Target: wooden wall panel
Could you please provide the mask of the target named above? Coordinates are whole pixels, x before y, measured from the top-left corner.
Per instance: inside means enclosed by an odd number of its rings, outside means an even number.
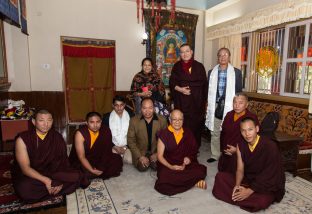
[[[62,134],[68,144],[72,142],[72,133],[68,133],[71,128],[67,128],[66,116],[65,103],[65,96],[64,92],[58,91],[33,91],[31,92],[0,92],[0,108],[7,104],[7,99],[20,100],[25,100],[26,106],[33,107],[36,109],[40,109],[41,108],[46,109],[53,114],[54,122],[54,127]],[[120,95],[125,96],[131,92],[128,91],[118,91],[114,93]],[[106,102],[112,102],[112,99]],[[70,131],[73,132],[74,130]]]

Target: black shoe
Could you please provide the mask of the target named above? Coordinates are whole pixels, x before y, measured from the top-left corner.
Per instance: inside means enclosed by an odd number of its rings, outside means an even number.
[[[215,162],[217,160],[213,158],[210,158],[206,161],[209,163]]]

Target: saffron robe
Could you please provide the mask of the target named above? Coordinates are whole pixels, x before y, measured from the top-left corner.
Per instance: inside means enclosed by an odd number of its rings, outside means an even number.
[[[193,187],[199,181],[205,179],[207,173],[206,166],[198,163],[197,156],[198,150],[198,146],[192,133],[189,129],[185,128],[181,141],[177,144],[175,140],[174,134],[166,128],[159,132],[159,137],[165,145],[164,156],[168,163],[172,165],[183,165],[184,157],[188,157],[191,161],[190,165],[186,165],[184,170],[178,171],[172,170],[163,165],[159,161],[157,164],[157,178],[154,188],[159,192],[166,195],[174,195],[179,193],[184,192]]]
[[[235,174],[236,173],[237,163],[237,158],[236,154],[230,155],[225,154],[224,150],[227,149],[227,145],[231,145],[235,147],[237,146],[237,144],[243,141],[243,138],[240,131],[240,124],[241,120],[247,117],[253,118],[256,122],[257,125],[259,125],[259,122],[256,115],[252,113],[246,109],[245,114],[239,118],[235,121],[234,120],[235,111],[233,110],[227,113],[222,124],[222,130],[220,136],[220,147],[221,155],[219,159],[218,166],[218,170]]]
[[[280,202],[284,196],[285,190],[285,176],[279,151],[275,143],[264,137],[260,137],[258,144],[252,153],[250,150],[246,141],[239,144],[241,154],[244,165],[244,177],[240,185],[251,188],[254,192],[246,199],[242,201],[238,201],[234,202],[232,199],[232,194],[235,183],[235,175],[225,172],[218,172],[215,178],[215,181],[212,193],[218,199],[232,204],[237,205],[241,208],[250,212],[255,212],[268,207],[274,202]]]
[[[49,177],[52,181],[52,187],[56,186],[63,185],[62,189],[57,195],[69,194],[75,191],[79,186],[86,187],[90,184],[87,178],[79,170],[75,170],[71,167],[67,157],[66,146],[62,135],[54,130],[49,131],[42,141],[37,135],[35,129],[32,130],[21,133],[20,136],[26,146],[30,162],[30,167],[37,171],[44,176]],[[13,186],[17,195],[26,203],[32,203],[48,199],[54,197],[54,195],[50,195],[44,183],[40,181],[24,175],[15,157],[15,158],[12,170],[12,176]]]
[[[91,139],[89,131],[87,125],[85,125],[78,129],[78,130],[82,135],[85,141],[84,144],[85,156],[91,165],[91,166],[104,172],[99,176],[97,176],[91,173],[83,167],[77,155],[75,145],[74,143],[69,158],[72,166],[83,171],[87,176],[90,179],[98,177],[103,179],[107,179],[113,177],[119,176],[123,165],[121,156],[118,154],[112,153],[112,148],[114,145],[112,142],[112,136],[111,132],[109,128],[102,124],[102,125],[99,131],[99,134],[92,147],[90,149],[91,143]]]
[[[206,108],[208,89],[208,82],[204,66],[200,63],[195,60],[194,59],[191,68],[191,73],[187,73],[183,70],[181,61],[178,61],[174,66],[171,73],[169,85],[170,85],[170,90],[174,103],[174,108],[182,111],[184,115],[184,126],[189,128],[193,133],[199,146],[201,143],[201,135],[204,124],[205,106]],[[191,91],[191,95],[185,95],[175,90],[176,86],[182,87],[189,86]]]

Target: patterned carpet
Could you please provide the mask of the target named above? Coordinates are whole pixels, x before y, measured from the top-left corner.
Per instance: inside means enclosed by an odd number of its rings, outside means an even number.
[[[121,176],[107,180],[95,179],[90,186],[85,190],[80,189],[67,197],[67,214],[74,214],[78,213],[85,214],[105,213],[106,214],[195,214],[212,213],[230,214],[233,213],[247,213],[238,207],[225,203],[214,198],[211,193],[213,183],[217,168],[217,163],[209,164],[205,162],[209,151],[208,144],[204,144],[201,149],[199,161],[207,166],[208,170],[208,175],[206,179],[208,186],[208,190],[202,190],[197,188],[193,188],[187,192],[170,197],[162,195],[155,191],[153,187],[156,179],[156,172],[150,171],[140,173],[130,165],[124,165],[123,171]],[[274,204],[264,211],[259,213],[294,214],[312,213],[312,183],[298,177],[294,178],[287,173],[286,194],[281,203]]]

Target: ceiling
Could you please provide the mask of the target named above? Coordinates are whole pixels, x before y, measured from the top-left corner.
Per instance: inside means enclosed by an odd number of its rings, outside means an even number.
[[[228,1],[226,0],[176,0],[176,6],[179,7],[194,9],[201,10],[207,10],[219,4]]]
[[[182,8],[186,8],[200,10],[207,10],[215,6],[224,2],[239,1],[237,0],[176,0],[176,6]],[[170,6],[170,0],[167,0],[167,1]],[[135,0],[125,0],[128,1],[137,1]]]

